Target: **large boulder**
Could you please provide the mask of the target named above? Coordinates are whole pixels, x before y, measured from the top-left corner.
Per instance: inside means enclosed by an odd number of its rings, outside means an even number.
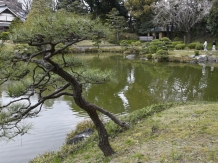
[[[67,141],[67,144],[76,144],[85,139],[89,137],[94,131],[93,129],[89,128],[79,133],[72,138]]]

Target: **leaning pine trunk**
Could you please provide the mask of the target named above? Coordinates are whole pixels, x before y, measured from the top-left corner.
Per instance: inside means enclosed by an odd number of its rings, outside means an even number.
[[[96,128],[98,132],[99,138],[99,143],[98,145],[100,149],[101,149],[105,156],[110,156],[115,153],[111,146],[110,145],[108,138],[108,135],[104,125],[100,119],[97,113],[97,111],[99,111],[108,116],[117,124],[123,127],[128,128],[129,126],[128,124],[120,122],[115,116],[113,116],[108,112],[86,101],[82,96],[82,84],[81,84],[72,76],[64,70],[56,63],[49,59],[47,60],[52,66],[53,64],[53,68],[52,71],[56,74],[57,74],[63,78],[71,84],[73,91],[73,97],[76,104],[81,108],[87,112],[95,125]]]
[[[106,157],[109,156],[113,155],[115,153],[111,146],[110,145],[108,138],[108,135],[103,123],[102,122],[99,117],[96,111],[94,110],[86,110],[90,117],[94,123],[98,132],[99,138],[99,143],[98,145],[101,150]]]
[[[82,90],[82,86],[81,85],[76,87],[74,86],[76,85],[72,85],[74,92],[74,100],[75,102],[78,106],[86,111],[92,120],[98,132],[99,139],[99,143],[98,145],[101,150],[106,157],[109,156],[113,155],[115,153],[111,146],[109,142],[107,131],[105,128],[104,124],[103,124],[98,115],[96,110],[92,107],[93,105],[88,102],[83,98],[81,94]]]

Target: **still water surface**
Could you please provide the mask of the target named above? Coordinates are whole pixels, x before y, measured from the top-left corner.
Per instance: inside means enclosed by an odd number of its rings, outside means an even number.
[[[152,104],[176,101],[218,101],[218,69],[217,65],[204,65],[206,64],[197,65],[174,63],[155,63],[144,61],[136,63],[132,61],[123,61],[117,56],[107,57],[101,54],[101,58],[90,56],[92,55],[82,56],[89,58],[89,60],[91,67],[97,67],[103,69],[110,69],[114,71],[113,81],[103,85],[88,85],[84,91],[84,95],[89,101],[98,105],[108,110],[117,115],[125,114]],[[46,151],[53,151],[58,149],[64,142],[67,133],[74,129],[77,123],[87,118],[86,114],[74,104],[70,98],[66,97],[63,97],[58,99],[49,101],[45,104],[43,110],[38,117],[25,121],[34,125],[33,129],[27,134],[23,136],[19,136],[13,141],[8,142],[0,141],[0,163],[24,163],[35,156]],[[0,102],[4,103],[11,100],[5,96],[4,89],[0,88],[1,95]]]

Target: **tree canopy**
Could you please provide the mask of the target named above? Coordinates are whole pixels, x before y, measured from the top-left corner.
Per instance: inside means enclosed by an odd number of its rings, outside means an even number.
[[[160,1],[156,3],[153,5],[154,9],[155,16],[154,17],[153,22],[155,25],[165,27],[170,24],[177,28],[177,29],[186,33],[187,35],[187,43],[191,43],[191,29],[200,21],[207,15],[208,15],[211,8],[212,4],[210,0],[191,0],[187,1],[173,0],[164,1],[166,0],[160,0]]]
[[[73,12],[79,14],[88,14],[89,10],[88,11],[88,7],[83,0],[59,0],[57,6],[58,9],[64,9],[69,12]]]
[[[208,22],[208,25],[212,33],[213,34],[217,36],[218,36],[218,0],[214,0],[213,6],[212,7],[210,11]]]

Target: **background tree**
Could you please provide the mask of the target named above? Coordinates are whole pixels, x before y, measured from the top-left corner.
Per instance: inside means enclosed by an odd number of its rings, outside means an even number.
[[[127,20],[128,16],[128,11],[125,9],[124,4],[124,0],[93,0],[85,0],[85,1],[88,5],[90,12],[94,18],[100,17],[103,22],[106,18],[106,14],[107,14],[113,9],[111,8],[116,8],[119,12],[121,16],[124,16]]]
[[[15,18],[11,23],[9,27],[8,32],[10,32],[11,33],[14,28],[20,28],[18,27],[24,23],[21,19],[17,18]]]
[[[143,35],[149,32],[150,34],[150,30],[155,27],[152,21],[153,13],[151,10],[150,12],[148,12],[145,14],[143,14],[136,18],[136,32],[142,35]]]
[[[30,19],[34,18],[35,16],[37,17],[39,15],[45,15],[50,12],[56,10],[52,7],[54,7],[54,1],[52,0],[33,0],[32,2],[32,6],[30,11],[28,15],[27,16],[27,21],[25,23],[30,21],[28,20],[32,21]]]
[[[115,30],[116,34],[116,43],[120,42],[119,41],[119,32],[123,31],[126,26],[126,21],[124,17],[122,15],[121,17],[119,11],[115,8],[113,8],[107,15],[108,19],[106,19],[110,26],[113,26],[111,27]]]
[[[153,5],[155,14],[153,21],[154,24],[158,26],[165,27],[170,24],[177,28],[178,30],[183,31],[186,35],[185,43],[190,43],[192,38],[191,37],[191,31],[193,27],[207,15],[208,15],[212,5],[212,2],[209,0],[188,0],[184,1],[176,0],[172,0],[164,1],[166,0],[162,0]]]
[[[14,42],[28,44],[29,46],[25,45],[13,46],[15,52],[2,50],[0,58],[0,70],[1,68],[0,78],[1,84],[7,83],[8,87],[7,92],[10,97],[13,98],[9,103],[0,105],[0,137],[12,138],[17,135],[26,133],[30,129],[28,125],[22,125],[21,121],[29,117],[34,117],[40,112],[42,107],[46,100],[53,99],[63,96],[68,96],[74,99],[75,103],[87,113],[95,124],[99,137],[99,147],[106,156],[112,155],[114,152],[110,145],[107,132],[103,124],[98,115],[99,112],[107,116],[120,126],[124,127],[128,127],[128,124],[122,122],[106,110],[87,101],[83,96],[83,89],[86,84],[101,84],[110,80],[111,71],[107,71],[103,72],[97,69],[93,70],[89,69],[86,64],[73,56],[62,52],[71,45],[85,39],[90,39],[97,34],[99,36],[104,37],[110,34],[109,29],[103,26],[99,20],[91,20],[87,17],[83,17],[61,11],[59,12],[50,12],[52,11],[39,14],[32,17],[28,17],[28,23],[23,24],[21,27],[13,30],[11,38]],[[38,97],[38,101],[33,103],[31,99],[34,96]],[[50,88],[55,88],[52,92]]]
[[[85,3],[84,0],[58,0],[57,8],[60,9],[64,9],[69,12],[73,12],[79,14],[88,14],[88,7]]]
[[[218,34],[218,0],[214,0],[214,2],[209,14],[208,24],[209,28],[213,35],[217,36]]]
[[[129,19],[129,27],[131,32],[137,32],[143,34],[146,30],[146,34],[148,30],[151,29],[152,25],[151,21],[152,19],[152,3],[158,1],[156,0],[126,0],[124,4],[126,9],[128,10],[130,16]]]

